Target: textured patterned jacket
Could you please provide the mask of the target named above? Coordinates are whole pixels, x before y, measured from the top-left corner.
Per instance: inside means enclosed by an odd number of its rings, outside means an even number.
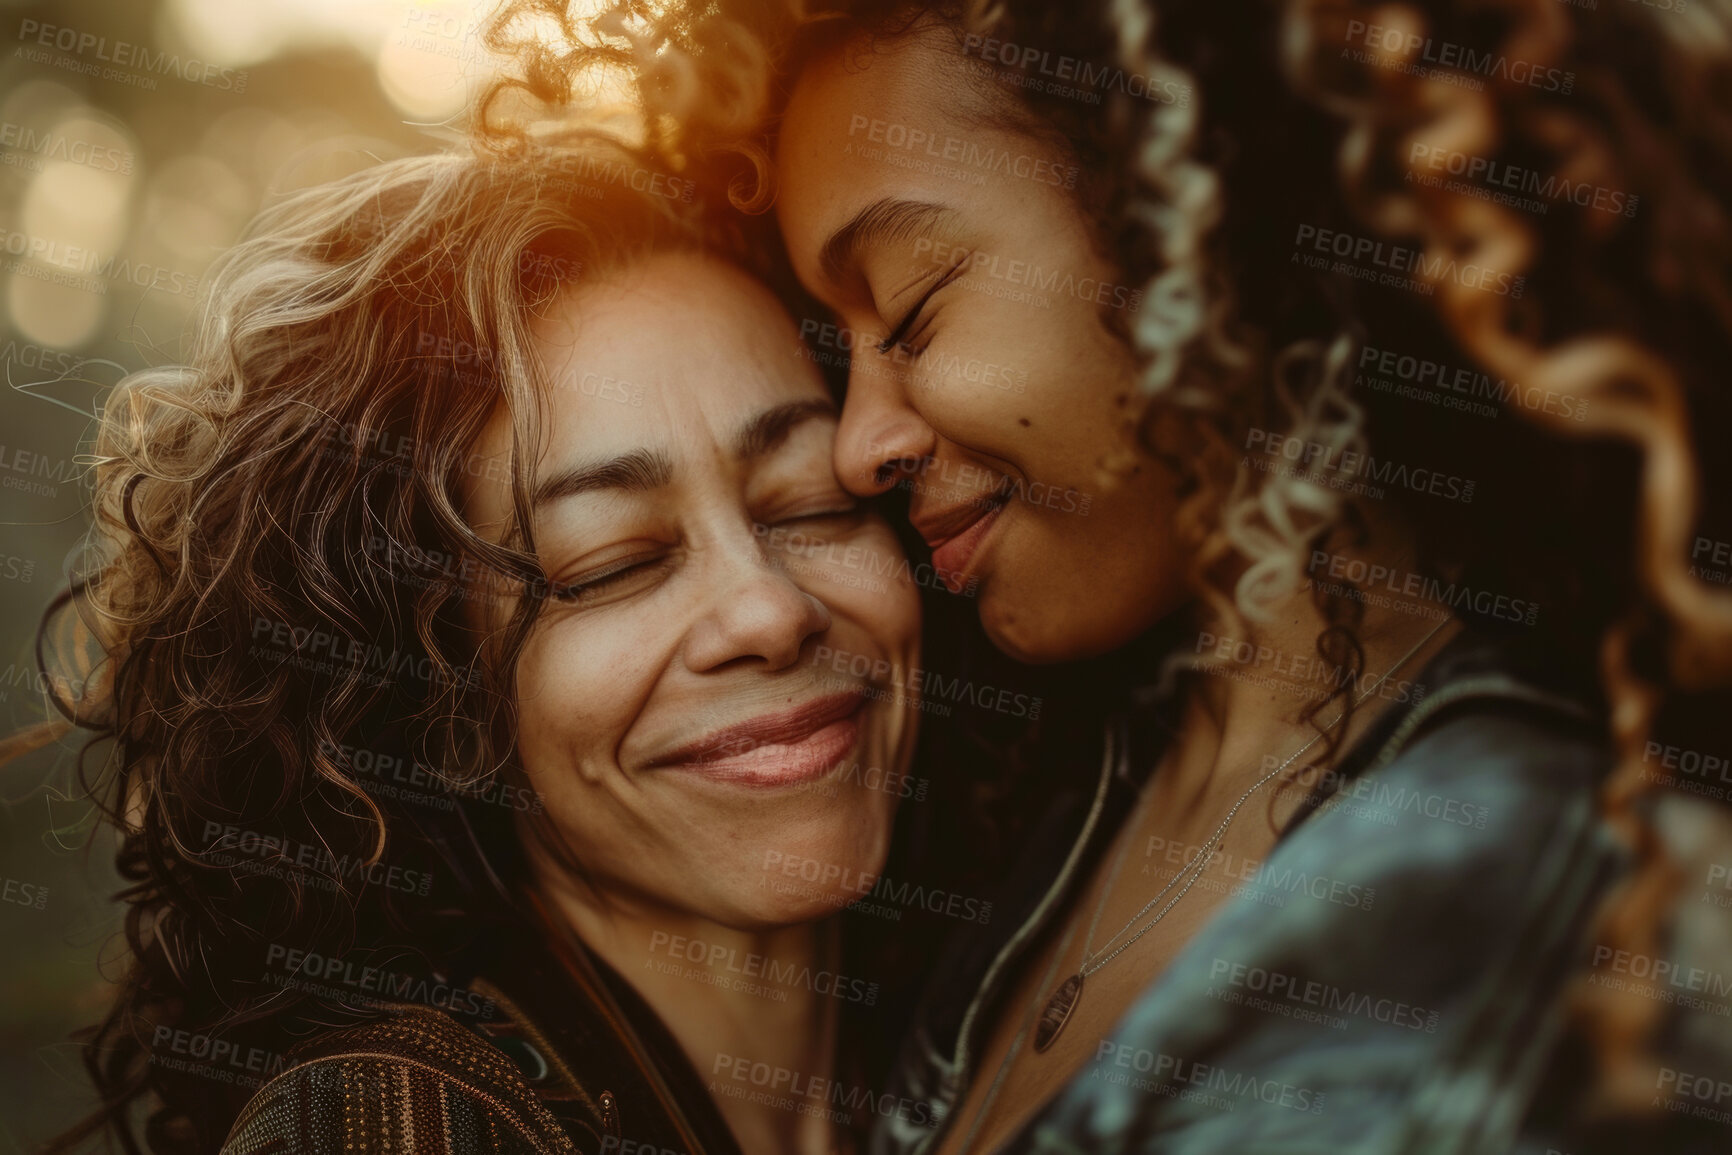
[[[697,1073],[654,1013],[622,978],[572,942],[526,935],[493,952],[496,962],[466,985],[480,997],[492,1000],[497,1012],[473,1025],[432,1007],[391,1003],[376,1020],[323,1032],[289,1053],[287,1068],[262,1086],[245,1106],[222,1149],[223,1155],[367,1155],[388,1152],[410,1155],[741,1155]]]

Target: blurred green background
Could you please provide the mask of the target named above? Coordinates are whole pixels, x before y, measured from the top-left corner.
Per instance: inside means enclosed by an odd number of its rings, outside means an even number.
[[[105,389],[127,372],[174,360],[197,304],[197,280],[263,204],[278,194],[393,156],[437,150],[460,122],[465,103],[495,70],[478,37],[492,0],[72,0],[24,4],[0,0],[0,359],[9,386],[0,397],[0,710],[8,734],[46,716],[32,655],[36,627],[86,527],[85,454]],[[0,1153],[27,1151],[90,1107],[91,1097],[71,1030],[96,1018],[106,999],[103,955],[113,973],[119,923],[111,839],[96,832],[74,784],[74,738],[0,768]]]

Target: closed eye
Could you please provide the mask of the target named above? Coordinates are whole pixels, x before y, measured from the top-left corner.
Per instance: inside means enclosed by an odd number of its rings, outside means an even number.
[[[590,605],[606,596],[629,592],[633,582],[653,578],[659,570],[664,559],[659,557],[633,559],[579,578],[569,583],[554,583],[550,586],[549,595],[551,599],[565,605]]]
[[[773,517],[755,526],[755,533],[770,548],[779,549],[800,541],[814,539],[827,539],[848,534],[858,528],[864,517],[864,510],[858,502],[838,501],[834,504]]]
[[[796,521],[821,520],[854,516],[861,509],[858,502],[848,502],[834,507],[793,514],[782,518],[781,522]]]
[[[968,264],[967,257],[958,260],[917,300],[891,332],[877,347],[880,354],[887,355],[896,347],[903,344],[928,303],[935,294],[957,278]]]

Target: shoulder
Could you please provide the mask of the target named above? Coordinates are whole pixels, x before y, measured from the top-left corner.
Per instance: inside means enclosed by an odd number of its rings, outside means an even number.
[[[1363,776],[1342,783],[1333,801],[1293,830],[1265,860],[1234,864],[1234,893],[1101,1043],[1094,1060],[1031,1133],[1097,1139],[1096,1149],[1115,1152],[1139,1128],[1161,1128],[1174,1152],[1403,1149],[1417,1136],[1460,1136],[1478,1126],[1501,1129],[1531,1093],[1531,1063],[1557,1031],[1555,994],[1618,862],[1616,845],[1599,816],[1596,788],[1610,759],[1596,721],[1578,711],[1488,693],[1433,705]]]
[[[1550,857],[1590,857],[1607,850],[1599,818],[1598,787],[1613,759],[1600,722],[1565,699],[1522,698],[1490,690],[1417,707],[1364,773],[1335,783],[1332,797],[1278,848],[1277,854],[1309,859],[1329,857],[1347,869],[1388,876],[1391,884],[1412,871],[1511,870],[1538,865]],[[1544,881],[1530,876],[1525,887],[1504,886],[1501,892],[1521,894]]]
[[[1603,818],[1598,788],[1613,758],[1600,721],[1563,698],[1524,697],[1489,686],[1483,694],[1463,694],[1412,711],[1413,724],[1392,737],[1365,773],[1338,783],[1329,801],[1276,846],[1250,886],[1253,898],[1298,876],[1308,884],[1274,918],[1267,900],[1253,938],[1328,932],[1329,952],[1301,951],[1306,960],[1342,979],[1361,978],[1399,967],[1416,979],[1431,975],[1433,999],[1482,983],[1505,966],[1520,968],[1539,954],[1567,948],[1621,868],[1622,851]]]
[[[325,1032],[289,1053],[287,1067],[264,1084],[246,1105],[222,1148],[223,1155],[316,1151],[366,1153],[404,1150],[452,1153],[566,1153],[578,1150],[506,1054],[444,1013],[423,1007],[400,1007],[378,1020]]]

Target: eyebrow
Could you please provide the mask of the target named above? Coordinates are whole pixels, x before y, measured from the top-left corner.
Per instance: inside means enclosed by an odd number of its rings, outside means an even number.
[[[940,222],[958,215],[954,209],[936,203],[889,198],[882,198],[867,205],[829,236],[820,250],[819,265],[824,278],[834,283],[855,266],[860,251],[872,244],[887,244],[910,238]]]
[[[773,452],[785,442],[795,428],[809,420],[821,417],[836,417],[835,404],[827,399],[814,399],[805,401],[789,403],[766,410],[747,423],[736,435],[733,452],[739,460],[752,460]]]
[[[588,492],[612,490],[634,493],[648,492],[669,485],[675,472],[672,458],[662,449],[639,448],[596,462],[574,466],[551,476],[537,486],[531,499],[532,508]],[[772,407],[754,416],[740,428],[733,439],[732,452],[738,460],[752,460],[776,451],[797,427],[809,419],[837,416],[834,404],[827,399],[813,399]]]
[[[546,479],[536,487],[531,504],[536,507],[558,500],[597,490],[619,490],[627,492],[647,492],[667,485],[674,472],[672,460],[665,451],[658,449],[636,449],[605,460],[564,470]]]

